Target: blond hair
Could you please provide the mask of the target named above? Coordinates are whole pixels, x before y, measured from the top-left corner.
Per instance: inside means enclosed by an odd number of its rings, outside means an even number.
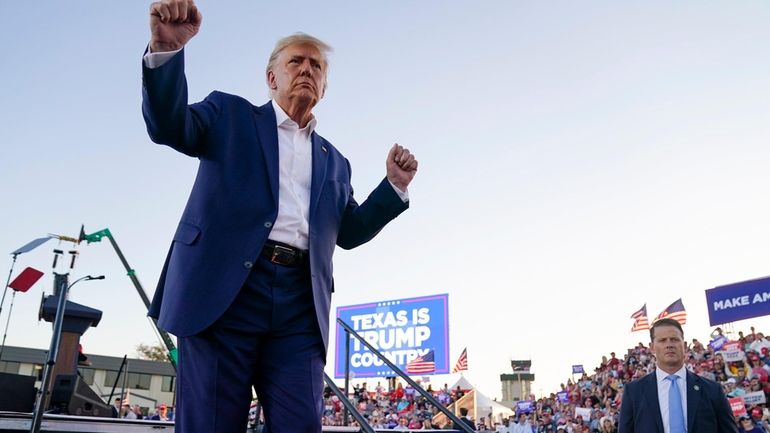
[[[324,92],[327,86],[328,64],[327,55],[333,51],[332,47],[314,36],[302,32],[298,32],[278,40],[270,56],[265,70],[266,76],[273,68],[281,52],[288,47],[293,45],[310,44],[317,48],[321,55],[321,60],[324,67]],[[274,90],[270,88],[270,97],[273,97]]]

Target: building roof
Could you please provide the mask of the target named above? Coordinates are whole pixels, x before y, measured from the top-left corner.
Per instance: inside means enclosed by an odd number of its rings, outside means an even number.
[[[36,364],[45,364],[48,350],[21,347],[7,346],[3,350],[2,361]],[[176,372],[172,365],[168,362],[152,361],[133,358],[128,358],[128,371],[131,373],[141,373],[155,375],[175,376]],[[84,368],[119,371],[123,358],[85,353],[92,365]]]
[[[532,373],[516,373],[512,374],[500,374],[500,381],[513,381],[517,382],[522,381],[530,381],[530,382],[535,380],[535,375]]]

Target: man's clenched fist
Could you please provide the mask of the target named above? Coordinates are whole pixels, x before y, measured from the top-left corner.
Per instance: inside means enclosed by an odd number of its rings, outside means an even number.
[[[150,52],[156,52],[173,51],[182,48],[199,31],[202,20],[202,15],[192,0],[164,0],[150,4],[150,27],[151,31]]]

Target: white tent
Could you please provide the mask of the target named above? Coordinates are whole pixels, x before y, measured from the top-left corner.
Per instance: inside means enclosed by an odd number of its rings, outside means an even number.
[[[459,416],[459,409],[464,407],[469,411],[468,415],[472,420],[477,421],[482,417],[486,420],[493,419],[492,425],[495,422],[502,422],[503,418],[511,417],[515,416],[515,411],[500,403],[493,400],[475,389],[473,389],[447,408],[455,414]],[[447,418],[442,412],[433,417],[433,423],[443,426],[448,422]],[[462,390],[464,385],[460,384]]]
[[[474,387],[464,376],[460,376],[460,378],[448,389],[453,390],[455,390],[459,385],[461,390],[469,390],[474,389]]]
[[[515,411],[508,407],[488,397],[477,390],[475,390],[476,398],[475,396],[476,402],[475,402],[477,418],[482,416],[487,419],[491,417],[494,421],[501,422],[503,418],[513,417],[515,415]]]

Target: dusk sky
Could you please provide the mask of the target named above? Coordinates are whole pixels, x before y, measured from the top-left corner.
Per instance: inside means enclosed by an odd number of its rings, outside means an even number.
[[[649,336],[631,332],[631,314],[645,303],[652,317],[680,297],[689,313],[684,337],[709,340],[705,289],[770,274],[770,51],[770,4],[762,1],[726,2],[534,2],[512,1],[269,2],[205,0],[197,3],[204,17],[201,31],[186,48],[186,68],[191,102],[215,90],[239,94],[258,106],[269,100],[263,70],[276,39],[301,30],[332,44],[327,95],[315,109],[319,131],[351,161],[356,198],[361,202],[384,176],[386,152],[395,141],[411,149],[421,164],[409,192],[412,206],[370,243],[351,251],[336,250],[333,313],[338,306],[448,293],[451,364],[467,346],[470,370],[464,375],[486,395],[501,397],[499,374],[510,372],[510,359],[532,359],[536,394],[555,392],[577,363],[592,371],[604,354],[621,353]],[[149,39],[148,2],[37,1],[0,4],[0,37],[6,48],[0,93],[0,186],[0,201],[3,205],[0,250],[9,253],[34,238],[51,233],[76,236],[82,223],[88,234],[109,227],[151,296],[196,172],[197,161],[149,141],[141,114],[141,56]],[[83,336],[85,352],[112,356],[135,355],[135,345],[157,343],[141,302],[108,242],[81,246],[72,279],[92,273],[107,279],[75,285],[70,299],[104,311],[102,322]],[[14,274],[31,265],[47,274],[30,292],[16,296],[5,344],[48,349],[51,324],[36,321],[42,291],[51,293],[52,242],[19,257]],[[767,317],[735,323],[735,330],[770,330]],[[3,332],[9,311],[10,293],[0,316]],[[434,388],[457,377],[433,377]],[[11,264],[10,254],[0,264],[6,276]],[[334,368],[330,352],[327,373]]]

